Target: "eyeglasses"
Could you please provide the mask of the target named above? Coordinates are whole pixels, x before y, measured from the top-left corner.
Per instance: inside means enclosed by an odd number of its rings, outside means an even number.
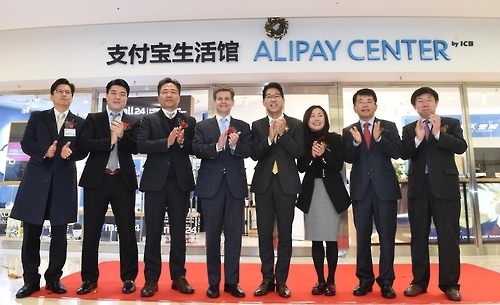
[[[356,104],[359,105],[363,104],[364,105],[371,105],[375,103],[374,101],[356,101]]]
[[[279,100],[283,97],[281,95],[277,94],[275,95],[267,95],[265,96],[265,100],[270,101],[274,99],[275,100]]]
[[[69,90],[63,90],[58,89],[54,90],[55,93],[60,94],[70,95],[73,93]]]

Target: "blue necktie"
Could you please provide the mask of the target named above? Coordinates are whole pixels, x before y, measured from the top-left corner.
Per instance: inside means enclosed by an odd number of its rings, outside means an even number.
[[[228,118],[222,118],[221,117],[219,126],[221,134],[227,130],[228,129],[226,125],[227,119]]]

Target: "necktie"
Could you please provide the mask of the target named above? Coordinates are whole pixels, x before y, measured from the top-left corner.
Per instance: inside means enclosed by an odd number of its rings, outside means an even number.
[[[427,141],[429,138],[430,133],[429,120],[424,120],[424,125],[425,137]]]
[[[222,118],[221,117],[219,126],[221,134],[227,130],[228,128],[226,124],[227,120],[227,118]]]
[[[427,139],[428,141],[430,134],[429,120],[424,120],[424,127],[426,141]],[[428,172],[428,166],[426,163],[425,170],[425,174],[429,173]]]
[[[275,160],[273,165],[272,172],[273,174],[277,174],[278,172],[278,168],[277,161]],[[276,134],[273,141],[274,141],[275,144],[277,141],[277,135]]]
[[[65,116],[65,114],[63,113],[59,113],[57,117],[57,132],[59,132],[64,122]]]
[[[167,112],[168,117],[169,119],[173,119],[174,115],[174,113],[172,112]]]
[[[115,171],[118,167],[118,159],[117,144],[115,144],[110,154],[108,161],[108,167],[111,171]],[[111,121],[113,121],[118,117],[120,113],[111,113]]]
[[[369,147],[370,149],[371,140],[371,136],[369,128],[370,124],[371,123],[365,122],[363,126],[363,132],[365,140],[368,149]]]

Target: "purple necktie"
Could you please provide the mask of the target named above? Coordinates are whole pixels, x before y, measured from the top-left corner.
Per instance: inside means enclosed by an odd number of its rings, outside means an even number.
[[[430,132],[429,124],[429,120],[425,120],[423,121],[424,123],[424,128],[426,140],[430,139],[429,138]],[[425,174],[428,174],[428,166],[426,163],[425,170]]]
[[[430,139],[429,138],[430,132],[429,124],[429,120],[425,120],[423,121],[424,123],[424,128],[426,140]]]

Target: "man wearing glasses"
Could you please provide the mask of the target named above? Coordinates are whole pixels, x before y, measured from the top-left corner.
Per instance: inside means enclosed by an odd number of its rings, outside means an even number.
[[[10,217],[23,221],[23,237],[21,255],[23,270],[24,285],[16,294],[16,298],[24,298],[39,290],[41,276],[38,271],[40,264],[40,239],[44,221],[49,219],[51,226],[51,237],[49,253],[49,263],[44,275],[45,281],[45,288],[57,294],[63,294],[67,292],[66,288],[60,281],[67,254],[67,223],[77,222],[77,172],[75,162],[86,157],[86,153],[78,149],[79,141],[84,119],[74,114],[69,110],[76,87],[66,79],[62,78],[55,81],[50,88],[50,98],[55,106],[48,110],[32,112],[29,119],[21,142],[21,146],[24,153],[30,156],[25,173],[19,187]]]
[[[254,296],[262,296],[276,289],[278,295],[284,298],[288,298],[292,295],[286,284],[292,252],[292,225],[297,194],[301,192],[301,187],[296,160],[304,154],[304,134],[302,124],[300,120],[284,115],[283,108],[285,100],[283,90],[280,84],[272,82],[266,85],[263,90],[263,103],[269,115],[252,123],[252,138],[253,146],[251,158],[257,162],[250,190],[255,193],[258,237],[259,243],[259,255],[262,263],[261,268],[263,279],[260,285],[254,292]],[[277,261],[274,269],[273,231],[275,219],[277,223],[278,237]]]

